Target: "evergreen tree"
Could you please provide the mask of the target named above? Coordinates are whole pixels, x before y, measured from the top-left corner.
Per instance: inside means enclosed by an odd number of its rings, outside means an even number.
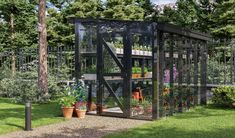
[[[230,39],[231,38],[235,38],[235,0],[230,0],[226,1],[222,1],[221,4],[219,3],[216,4],[215,7],[216,8],[212,18],[214,24],[213,25],[211,29],[213,34],[214,35],[218,37]]]
[[[144,18],[144,14],[145,14],[144,10],[139,3],[135,0],[107,0],[106,4],[105,5],[105,10],[103,12],[103,16],[104,18],[115,19],[132,20],[143,20]]]
[[[0,31],[1,31],[1,35],[3,35],[0,40],[0,44],[1,48],[11,48],[15,49],[21,47],[36,45],[37,40],[36,27],[36,19],[35,6],[32,4],[27,1],[29,0],[1,0],[0,3],[0,13],[1,21],[0,19],[1,24]]]
[[[212,19],[211,19],[213,14],[214,6],[212,2],[210,1],[212,0],[199,0],[198,3],[195,3],[195,7],[197,15],[197,20],[196,27],[194,27],[203,32],[209,32],[212,24]]]

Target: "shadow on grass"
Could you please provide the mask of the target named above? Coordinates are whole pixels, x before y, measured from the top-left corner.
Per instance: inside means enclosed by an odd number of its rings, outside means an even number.
[[[10,129],[13,128],[23,129],[24,127],[25,112],[24,105],[16,104],[12,103],[9,99],[0,99],[0,122],[4,124],[2,125],[9,126]],[[49,122],[51,119],[56,120],[55,116],[56,117],[62,116],[61,115],[61,110],[58,104],[56,103],[50,103],[46,104],[33,104],[32,107],[32,115],[33,125],[37,126],[41,124],[41,122],[37,120],[44,120],[42,124],[43,124],[47,123],[47,119]],[[1,125],[0,127],[1,129]]]
[[[186,112],[182,114],[182,113],[177,114],[174,118],[179,119],[183,119],[198,118],[209,117],[216,116],[220,117],[218,116],[234,115],[235,114],[235,110],[230,108],[220,108],[210,105],[202,107],[197,107],[194,109],[191,110],[193,111]]]
[[[170,127],[172,128],[161,126],[160,127],[142,128],[138,128],[128,131],[120,133],[113,134],[105,136],[105,138],[234,138],[235,136],[235,127],[228,128],[214,129],[213,130],[213,131],[193,130],[189,131],[190,130],[183,130],[178,128]]]
[[[11,123],[6,123],[5,125],[16,127],[20,129],[24,129],[24,127],[22,126]]]

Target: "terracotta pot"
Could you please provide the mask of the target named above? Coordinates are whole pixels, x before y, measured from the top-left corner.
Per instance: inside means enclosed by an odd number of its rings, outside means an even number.
[[[73,118],[72,117],[73,112],[74,108],[75,107],[62,107],[62,110],[64,118],[69,119]]]
[[[145,111],[146,114],[151,114],[152,112],[152,107],[150,106],[146,108]]]
[[[95,103],[92,103],[91,105],[91,109],[89,110],[94,111],[95,111],[97,107]]]
[[[137,100],[139,100],[140,96],[139,98],[139,92],[135,92],[135,91],[131,94],[133,94],[133,98]]]
[[[80,110],[76,109],[77,117],[80,118],[85,118],[86,112],[86,110]]]
[[[138,74],[132,74],[132,78],[138,78]]]

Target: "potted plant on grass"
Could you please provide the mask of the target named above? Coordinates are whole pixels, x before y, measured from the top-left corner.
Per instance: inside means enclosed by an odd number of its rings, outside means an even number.
[[[61,106],[64,118],[68,119],[72,118],[72,116],[74,108],[73,104],[75,103],[76,99],[74,96],[70,95],[68,96],[66,96],[59,99],[59,103]]]

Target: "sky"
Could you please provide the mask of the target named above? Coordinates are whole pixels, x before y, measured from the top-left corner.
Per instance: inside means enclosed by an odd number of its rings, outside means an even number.
[[[153,0],[151,1],[155,4],[159,4],[157,5],[162,4],[173,3],[177,1],[175,0]]]

